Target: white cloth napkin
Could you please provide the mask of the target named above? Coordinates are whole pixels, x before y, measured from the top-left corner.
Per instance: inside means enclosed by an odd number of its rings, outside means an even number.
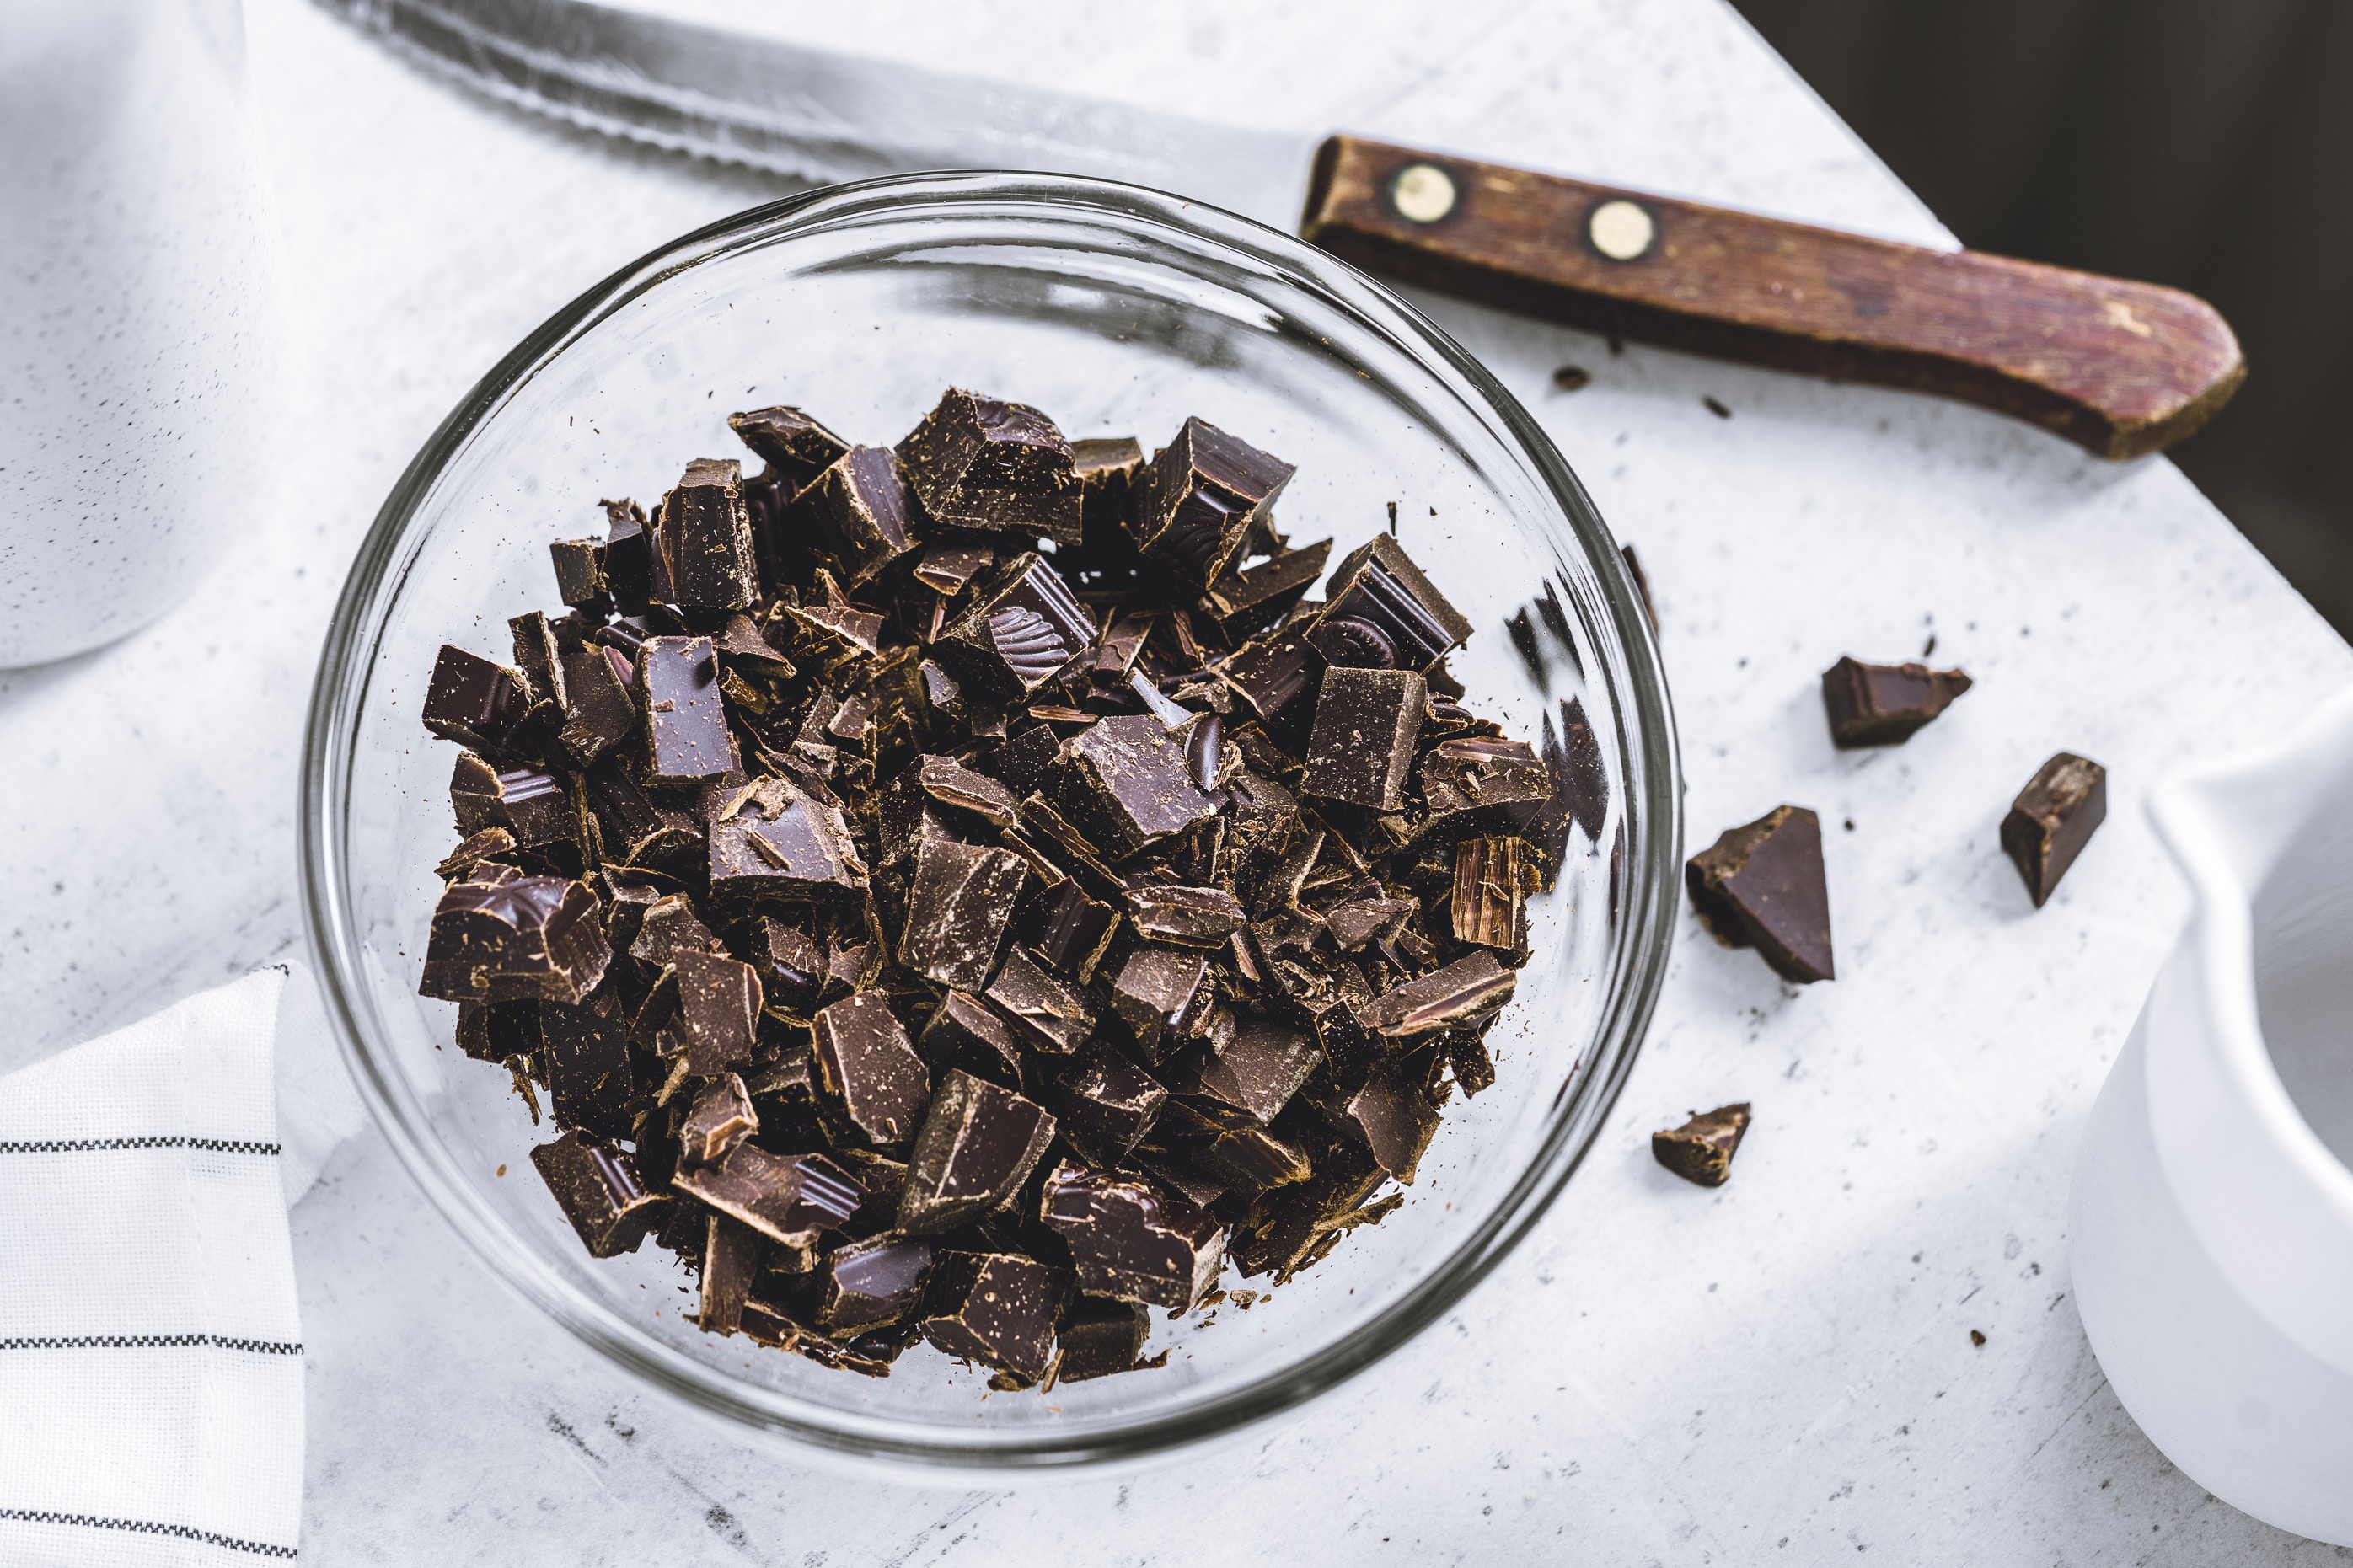
[[[194,997],[148,1019],[0,1079],[0,1564],[212,1564],[297,1557],[303,1462],[302,1346],[286,1208],[306,1192],[334,1146],[359,1126],[359,1105],[328,1046],[311,976],[281,965]]]

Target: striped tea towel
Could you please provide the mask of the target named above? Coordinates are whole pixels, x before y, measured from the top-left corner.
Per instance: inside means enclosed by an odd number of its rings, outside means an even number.
[[[0,1564],[242,1564],[297,1556],[303,1458],[302,1348],[285,1207],[307,1187],[335,1142],[356,1127],[358,1105],[326,1045],[311,977],[276,966],[184,1002],[148,1019],[0,1079]],[[279,1100],[287,1100],[289,1135],[282,1147]],[[280,1175],[293,1155],[305,1168]]]

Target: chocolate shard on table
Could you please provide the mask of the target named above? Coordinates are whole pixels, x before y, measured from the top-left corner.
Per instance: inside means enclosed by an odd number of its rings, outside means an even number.
[[[698,1090],[679,1129],[681,1162],[690,1164],[711,1164],[723,1160],[739,1143],[759,1131],[759,1121],[744,1082],[738,1074],[730,1070],[710,1079]]]
[[[904,1145],[917,1134],[930,1099],[930,1076],[882,992],[861,990],[820,1010],[815,1017],[815,1058],[822,1090],[866,1144],[886,1149]]]
[[[849,445],[804,411],[792,406],[782,405],[729,415],[728,426],[751,449],[767,463],[771,475],[791,491],[803,488],[848,452]]]
[[[952,1068],[941,1077],[910,1157],[897,1219],[897,1230],[911,1235],[938,1234],[975,1219],[1002,1205],[1028,1177],[1055,1134],[1056,1120],[1036,1102],[990,1081]]]
[[[744,501],[740,463],[735,459],[698,458],[690,463],[677,487],[669,492],[662,505],[655,542],[656,578],[667,575],[672,592],[661,597],[678,605],[718,609],[745,609],[759,602],[760,586],[750,519]]]
[[[1322,1056],[1313,1037],[1271,1017],[1254,1016],[1236,1021],[1231,1037],[1221,1045],[1214,1043],[1183,1071],[1172,1074],[1168,1085],[1174,1091],[1263,1126],[1285,1107],[1320,1064]]]
[[[1092,1034],[1096,1016],[1083,994],[1058,979],[1037,954],[1018,946],[1008,951],[996,979],[984,994],[1011,1022],[1017,1034],[1030,1048],[1054,1055],[1068,1055]]]
[[[647,1190],[630,1154],[568,1131],[555,1142],[532,1149],[532,1161],[592,1257],[611,1258],[635,1250],[662,1217],[668,1200]]]
[[[840,897],[863,891],[869,879],[851,828],[839,807],[824,804],[787,779],[764,776],[747,788],[730,808],[709,824],[708,871],[712,896],[719,899]]]
[[[574,1005],[544,1000],[536,1005],[543,1055],[540,1064],[550,1089],[553,1115],[558,1126],[606,1139],[628,1137],[631,1130],[630,1103],[635,1089],[627,1030],[617,997],[601,989]]]
[[[1222,947],[1229,936],[1246,922],[1246,913],[1233,894],[1221,888],[1156,884],[1131,888],[1127,894],[1130,917],[1139,935],[1148,941],[1208,948]]]
[[[586,538],[553,542],[549,548],[559,596],[568,606],[586,610],[602,611],[609,606],[607,580],[605,566],[605,542],[598,540]]]
[[[923,843],[916,858],[898,952],[900,963],[943,986],[969,991],[984,989],[996,967],[997,954],[1027,876],[1026,861],[1010,850],[937,839]]]
[[[1092,1042],[1066,1064],[1049,1067],[1041,1072],[1040,1098],[1054,1110],[1063,1140],[1084,1158],[1105,1166],[1122,1165],[1151,1130],[1169,1097],[1166,1088],[1114,1048],[1099,1040]]]
[[[1054,971],[1081,986],[1088,985],[1119,931],[1121,919],[1118,910],[1088,896],[1076,881],[1067,878],[1035,894],[1016,914],[1013,928],[1015,941],[1030,949]]]
[[[603,980],[612,950],[602,931],[597,896],[586,883],[559,878],[514,876],[496,882],[463,881],[446,888],[432,917],[419,993],[427,996],[459,1002],[551,1001],[576,1004]]]
[[[1478,1022],[1498,1012],[1512,998],[1516,984],[1516,973],[1500,965],[1492,952],[1480,951],[1383,993],[1359,1013],[1364,1022],[1388,1039],[1404,1040]]]
[[[828,1255],[818,1273],[814,1307],[819,1325],[837,1333],[856,1333],[903,1321],[920,1306],[934,1255],[931,1243],[921,1237],[886,1234],[843,1245]]]
[[[1113,1012],[1128,1029],[1137,1049],[1147,1061],[1157,1062],[1166,1055],[1166,1037],[1183,1033],[1201,1007],[1214,999],[1217,988],[1208,977],[1209,957],[1199,951],[1140,943],[1126,958],[1111,987],[1110,1002]]]
[[[1123,860],[1161,838],[1185,831],[1217,813],[1217,805],[1193,782],[1182,742],[1150,714],[1112,714],[1064,743],[1062,759],[1053,771],[1053,805],[1112,861]]]
[[[741,771],[740,752],[729,726],[719,686],[719,666],[711,638],[657,637],[647,639],[638,656],[634,694],[643,717],[647,738],[646,763],[649,780],[663,784],[685,784],[723,777]]]
[[[1534,869],[1523,858],[1523,841],[1515,837],[1482,837],[1460,840],[1455,849],[1455,874],[1451,906],[1451,924],[1457,940],[1466,944],[1495,949],[1525,958],[1528,947],[1525,898],[1534,880]]]
[[[1049,417],[1032,406],[987,397],[961,389],[952,389],[895,449],[911,483],[931,518],[945,527],[1049,537],[1060,543],[1081,543],[1082,497],[1071,447]]]
[[[1834,978],[1830,917],[1819,820],[1810,809],[1783,805],[1752,824],[1726,830],[1710,848],[1693,858],[1686,865],[1686,887],[1696,915],[1719,942],[1731,947],[1753,947],[1786,980],[1803,984]]]
[[[1915,661],[1895,666],[1868,665],[1842,656],[1821,678],[1823,698],[1834,744],[1842,749],[1899,744],[1938,716],[1973,684],[1968,675],[1959,670],[1937,671]]]
[[[1127,520],[1136,544],[1147,559],[1169,570],[1197,588],[1209,588],[1237,557],[1254,525],[1261,521],[1295,471],[1292,466],[1196,417],[1188,417],[1174,441],[1152,460],[1134,513]]]
[[[531,705],[519,672],[451,645],[443,645],[437,658],[422,709],[423,726],[434,734],[481,752],[501,752],[527,716]]]
[[[1134,485],[1147,469],[1140,444],[1133,437],[1087,438],[1071,442],[1073,476],[1081,490],[1083,533],[1090,538],[1119,527],[1128,510]]]
[[[502,768],[469,751],[457,759],[449,786],[453,810],[460,833],[470,835],[493,826],[508,829],[517,846],[528,848],[575,837],[578,821],[561,780],[553,772],[526,763],[512,763]]]
[[[1239,572],[1229,570],[1208,587],[1199,602],[1201,611],[1227,641],[1235,644],[1278,625],[1323,574],[1333,542],[1327,539],[1296,549],[1285,551],[1260,563]]]
[[[2047,761],[2016,798],[2000,830],[2000,843],[2020,870],[2035,907],[2042,908],[2105,818],[2106,800],[2105,767],[2073,753],[2059,752]]]
[[[1220,1270],[1228,1231],[1214,1215],[1139,1175],[1064,1163],[1048,1175],[1041,1202],[1040,1219],[1068,1245],[1082,1293],[1128,1300],[1177,1313],[1188,1311],[1215,1283]]]
[[[1421,759],[1419,773],[1426,813],[1423,832],[1446,839],[1467,834],[1518,834],[1528,827],[1553,796],[1554,772],[1526,742],[1481,737],[1442,740]]]
[[[1135,1303],[1096,1297],[1082,1297],[1058,1330],[1059,1359],[1056,1384],[1076,1383],[1140,1369],[1149,1333],[1149,1310]]]
[[[1751,1121],[1751,1104],[1740,1101],[1705,1113],[1694,1113],[1683,1126],[1652,1133],[1651,1149],[1657,1163],[1677,1175],[1700,1186],[1720,1186],[1728,1179],[1730,1163]]]
[[[1332,665],[1345,667],[1425,671],[1469,636],[1472,626],[1433,586],[1393,538],[1379,533],[1343,560],[1335,571],[1324,609],[1305,633],[1306,640]]]
[[[778,1155],[749,1141],[737,1143],[716,1163],[680,1166],[671,1178],[673,1189],[788,1247],[814,1247],[822,1232],[839,1229],[860,1207],[864,1194],[855,1180],[835,1162],[824,1155]]]
[[[949,1251],[936,1256],[927,1284],[918,1325],[924,1337],[943,1352],[997,1367],[1028,1384],[1041,1380],[1050,1368],[1056,1320],[1064,1290],[1062,1280],[1047,1265],[1019,1254]]]
[[[1406,669],[1334,667],[1324,672],[1317,697],[1301,787],[1303,793],[1379,811],[1394,811],[1401,805],[1428,700],[1427,684],[1419,673]]]
[[[706,1332],[733,1334],[741,1328],[744,1308],[761,1271],[769,1243],[755,1228],[724,1214],[707,1214],[700,1280],[701,1291],[696,1323]]]
[[[956,1069],[1011,1089],[1022,1083],[1022,1048],[1010,1026],[977,997],[952,990],[937,1007],[916,1041],[917,1051],[936,1074]]]
[[[989,699],[1023,703],[1095,643],[1098,624],[1050,564],[1035,552],[1026,552],[1000,563],[973,586],[971,606],[934,641],[933,650],[960,680]]]
[[[801,500],[839,558],[851,587],[866,583],[918,545],[914,530],[920,512],[898,458],[888,447],[851,447],[811,482]]]

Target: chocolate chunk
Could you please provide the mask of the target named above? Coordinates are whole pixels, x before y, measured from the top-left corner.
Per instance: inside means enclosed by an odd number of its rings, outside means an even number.
[[[722,658],[723,665],[732,662],[743,668],[768,677],[786,679],[795,673],[795,668],[781,649],[768,640],[750,616],[741,614],[729,615],[721,631],[713,636],[714,649]]]
[[[720,778],[741,770],[740,753],[729,727],[719,687],[719,666],[711,638],[657,637],[647,639],[638,657],[635,693],[643,714],[648,738],[647,762],[649,776],[658,783],[679,784]]]
[[[1008,952],[996,980],[985,994],[1013,1024],[1017,1033],[1032,1049],[1065,1056],[1084,1041],[1092,1029],[1095,1016],[1083,995],[1057,979],[1035,953],[1017,946]]]
[[[951,757],[927,756],[921,758],[914,775],[923,793],[949,807],[969,811],[995,826],[1012,826],[1018,818],[1018,797],[999,781],[966,768]]]
[[[1419,1162],[1436,1131],[1440,1115],[1421,1089],[1419,1074],[1398,1058],[1388,1058],[1377,1066],[1360,1089],[1349,1093],[1334,1092],[1316,1105],[1329,1121],[1368,1152],[1380,1168],[1404,1184],[1411,1185]]]
[[[744,609],[759,602],[759,584],[751,524],[742,492],[741,466],[738,460],[701,458],[690,463],[677,488],[670,492],[662,507],[655,542],[657,579],[666,573],[672,591],[662,598],[680,605],[723,609]]]
[[[995,563],[997,550],[991,545],[965,542],[946,542],[930,545],[913,569],[914,578],[942,595],[953,596]]]
[[[1345,1144],[1318,1158],[1314,1173],[1307,1181],[1276,1188],[1263,1194],[1234,1237],[1232,1252],[1237,1267],[1246,1279],[1271,1272],[1281,1279],[1323,1257],[1340,1233],[1372,1215],[1366,1204],[1386,1179],[1386,1173],[1365,1152]]]
[[[1280,630],[1248,642],[1215,667],[1216,674],[1229,684],[1264,726],[1270,736],[1287,743],[1306,734],[1325,662],[1296,631]]]
[[[1522,861],[1523,844],[1519,838],[1485,837],[1461,840],[1456,847],[1454,880],[1451,907],[1452,929],[1460,942],[1525,954],[1527,943],[1525,896],[1534,871]]]
[[[744,1309],[763,1265],[768,1243],[758,1230],[727,1215],[708,1214],[701,1270],[701,1292],[697,1323],[706,1332],[731,1334],[740,1330]]]
[[[759,1131],[758,1118],[742,1077],[731,1070],[709,1080],[697,1093],[679,1130],[681,1161],[691,1164],[711,1164],[723,1160],[741,1142]]]
[[[1519,834],[1541,813],[1553,793],[1554,773],[1525,742],[1481,737],[1443,740],[1422,759],[1419,777],[1427,810],[1426,831],[1445,838],[1465,834]]]
[[[645,905],[635,922],[635,933],[628,949],[630,956],[654,971],[670,966],[681,951],[691,951],[707,954],[720,951],[722,943],[698,916],[691,902],[682,894],[667,894]]]
[[[560,663],[560,648],[554,628],[543,612],[533,612],[510,619],[509,625],[516,663],[526,700],[536,709],[544,704],[559,711],[565,703],[565,681]]]
[[[1393,811],[1400,805],[1428,700],[1424,678],[1410,670],[1335,667],[1324,672],[1316,702],[1302,786],[1303,792],[1381,811]]]
[[[815,1306],[819,1324],[837,1332],[857,1332],[900,1322],[917,1310],[934,1259],[934,1247],[923,1238],[884,1235],[848,1244],[831,1253],[819,1271]]]
[[[494,826],[508,829],[517,846],[529,848],[574,837],[577,820],[561,782],[553,773],[528,763],[512,763],[501,769],[469,751],[458,757],[450,783],[451,802],[460,833],[471,835]]]
[[[1098,630],[1094,620],[1050,564],[1036,552],[1024,552],[1000,564],[972,589],[972,607],[942,633],[933,648],[960,679],[987,697],[1024,702],[1092,645]]]
[[[600,858],[609,865],[650,866],[699,843],[701,827],[688,814],[654,802],[609,756],[590,768],[582,777],[583,793],[592,813],[600,846]]]
[[[1112,987],[1111,1005],[1114,1013],[1129,1029],[1141,1054],[1155,1063],[1166,1054],[1163,1035],[1184,1033],[1199,1008],[1214,998],[1215,986],[1208,981],[1208,958],[1202,952],[1141,944],[1127,958]]]
[[[975,991],[984,988],[995,969],[997,953],[1027,875],[1025,860],[1009,850],[972,846],[942,839],[924,843],[917,856],[898,955],[901,963],[943,986]]]
[[[628,1105],[635,1089],[628,1037],[617,999],[601,990],[573,1005],[545,1000],[536,1005],[543,1055],[541,1064],[551,1092],[553,1114],[558,1126],[601,1138],[627,1137],[632,1129]]]
[[[1126,898],[1137,933],[1149,940],[1198,947],[1219,947],[1245,922],[1245,912],[1231,893],[1222,889],[1156,884],[1130,889]]]
[[[1151,1129],[1169,1098],[1166,1089],[1143,1069],[1102,1041],[1094,1041],[1066,1065],[1046,1069],[1039,1094],[1056,1114],[1063,1138],[1085,1158],[1105,1166],[1122,1165]]]
[[[917,1041],[917,1051],[937,1073],[955,1068],[1008,1088],[1018,1088],[1021,1083],[1021,1048],[1010,1026],[977,998],[953,990],[935,1010]]]
[[[1138,1369],[1149,1332],[1148,1310],[1135,1303],[1088,1297],[1080,1300],[1058,1331],[1060,1357],[1056,1373],[1056,1384],[1081,1382]]]
[[[607,515],[607,536],[602,556],[607,588],[617,609],[626,616],[643,615],[650,604],[650,568],[653,541],[643,511],[633,501],[607,500],[600,502]]]
[[[677,1060],[687,1076],[708,1079],[749,1060],[755,1046],[762,992],[757,973],[750,964],[708,952],[680,949],[671,955],[678,1006],[658,1035],[655,1045],[658,1055]]]
[[[422,710],[422,722],[431,733],[483,752],[501,751],[528,713],[530,703],[518,672],[451,645],[443,645],[437,658]]]
[[[1074,477],[1081,489],[1083,531],[1090,540],[1118,528],[1129,509],[1134,489],[1146,471],[1143,450],[1134,437],[1083,439],[1071,442]]]
[[[754,782],[710,824],[708,869],[713,897],[810,897],[855,893],[866,888],[868,878],[849,824],[839,807],[823,803],[786,779],[768,777]]]
[[[817,591],[813,598],[797,606],[788,604],[784,606],[788,616],[832,644],[827,658],[846,656],[853,661],[860,656],[877,656],[881,650],[884,616],[850,604],[829,572],[820,568],[812,573]]]
[[[1082,494],[1072,451],[1050,419],[1035,408],[952,388],[896,449],[912,486],[933,519],[948,527],[1047,536],[1074,545],[1082,541]]]
[[[912,528],[918,512],[898,458],[886,447],[852,447],[812,482],[804,500],[840,559],[851,587],[867,582],[917,544]]]
[[[586,766],[629,736],[638,725],[638,708],[630,689],[635,675],[635,665],[617,649],[596,644],[565,651],[564,723],[557,739],[573,760]]]
[[[474,881],[454,883],[446,889],[433,914],[419,993],[444,1000],[498,1002],[536,1000],[576,1003],[601,982],[612,953],[600,924],[598,900],[588,884],[557,878],[516,876],[495,883]]]
[[[634,1251],[662,1216],[667,1202],[646,1190],[631,1155],[569,1131],[555,1142],[532,1149],[532,1161],[593,1258],[609,1258]]]
[[[863,990],[820,1010],[815,1017],[815,1060],[823,1089],[865,1142],[883,1149],[904,1144],[916,1134],[930,1098],[929,1075],[882,993]]]
[[[1088,984],[1119,929],[1120,917],[1116,909],[1090,898],[1074,880],[1066,879],[1035,895],[1016,915],[1014,931],[1017,942],[1029,948],[1050,967],[1082,986]]]
[[[1212,1139],[1194,1156],[1202,1168],[1219,1178],[1235,1194],[1250,1198],[1268,1189],[1303,1181],[1313,1173],[1309,1160],[1300,1149],[1260,1128],[1229,1130]]]
[[[585,539],[552,542],[550,551],[559,596],[567,605],[588,610],[602,610],[607,606],[607,584],[605,567],[605,545],[602,541]]]
[[[1222,718],[1216,711],[1198,714],[1187,735],[1186,748],[1187,766],[1195,784],[1205,792],[1215,791],[1225,770],[1227,758],[1222,743]]]
[[[1325,607],[1304,634],[1309,644],[1334,666],[1426,670],[1471,633],[1471,625],[1432,585],[1393,538],[1380,533],[1344,559],[1335,572]]]
[[[517,848],[513,835],[507,828],[493,826],[470,836],[435,868],[435,875],[446,880],[475,880],[474,868],[486,861],[509,862]]]
[[[1497,1077],[1492,1056],[1477,1030],[1455,1030],[1444,1037],[1443,1044],[1452,1078],[1467,1097],[1476,1095],[1493,1085]]]
[[[544,1047],[538,1009],[548,1004],[520,1002],[491,1004],[461,1002],[456,1040],[461,1050],[471,1058],[501,1065],[514,1057],[529,1056]]]
[[[674,1188],[711,1208],[736,1219],[788,1248],[813,1246],[823,1231],[839,1229],[860,1205],[864,1194],[853,1178],[835,1162],[823,1155],[778,1155],[749,1141],[738,1143],[714,1164],[681,1166],[671,1180]]]
[[[1894,666],[1866,665],[1844,656],[1822,675],[1822,691],[1834,744],[1842,749],[1900,743],[1942,713],[1951,702],[1971,688],[1970,677],[1959,670],[1936,671],[1918,662]]]
[[[1208,588],[1220,577],[1295,471],[1291,466],[1195,417],[1187,419],[1174,441],[1153,459],[1135,516],[1129,521],[1136,544],[1145,557],[1172,571],[1197,587]]]
[[[783,405],[729,415],[730,429],[769,465],[772,475],[788,490],[797,490],[807,485],[849,450],[848,443],[798,408]]]
[[[1751,1120],[1751,1107],[1746,1101],[1693,1115],[1683,1126],[1652,1133],[1651,1149],[1656,1162],[1682,1178],[1703,1186],[1720,1186],[1728,1179],[1730,1163]]]
[[[1687,862],[1686,887],[1696,915],[1719,942],[1731,947],[1753,946],[1783,978],[1801,984],[1834,978],[1829,906],[1818,818],[1811,810],[1784,805],[1752,824],[1725,831],[1713,847]]]
[[[1054,1136],[1056,1121],[1033,1100],[982,1079],[952,1068],[941,1078],[910,1157],[896,1226],[910,1235],[934,1234],[953,1228],[1000,1206],[1026,1179]]]
[[[1047,777],[1048,769],[1060,754],[1060,742],[1050,725],[1039,723],[1008,736],[981,765],[1018,796],[1024,796],[1038,789]]]
[[[1389,1039],[1407,1039],[1476,1022],[1493,1014],[1511,999],[1516,985],[1516,973],[1500,966],[1492,953],[1480,951],[1383,993],[1360,1013],[1364,1022]]]
[[[1235,643],[1277,625],[1323,574],[1333,542],[1326,540],[1283,552],[1239,573],[1229,570],[1208,587],[1201,605],[1222,637]]]
[[[1040,1211],[1042,1222],[1068,1244],[1082,1293],[1134,1301],[1176,1312],[1188,1311],[1215,1283],[1220,1270],[1227,1231],[1211,1215],[1143,1177],[1063,1163],[1048,1176]]]
[[[998,1367],[1028,1384],[1041,1380],[1050,1368],[1056,1315],[1063,1290],[1052,1269],[1029,1257],[1005,1253],[946,1252],[936,1257],[927,1283],[919,1327],[924,1337],[944,1352]]]
[[[1124,859],[1162,837],[1182,832],[1216,813],[1217,805],[1192,780],[1182,744],[1148,713],[1107,716],[1065,744],[1063,760],[1055,770],[1054,805],[1113,860]]]
[[[1321,1055],[1313,1037],[1270,1017],[1255,1016],[1237,1020],[1232,1036],[1220,1046],[1215,1043],[1187,1072],[1171,1078],[1171,1089],[1263,1126],[1286,1106],[1319,1064]]]
[[[2046,762],[2015,800],[1999,832],[2001,847],[2018,867],[2036,908],[2042,908],[2105,816],[2105,770],[2102,765],[2072,753],[2059,752]]]

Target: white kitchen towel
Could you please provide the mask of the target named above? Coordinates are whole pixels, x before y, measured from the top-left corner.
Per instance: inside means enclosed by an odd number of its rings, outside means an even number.
[[[0,1079],[0,1564],[218,1564],[297,1557],[303,1459],[302,1347],[286,1210],[358,1120],[358,1107],[327,1048],[310,976],[274,966]],[[276,1101],[289,1100],[284,1135]],[[280,1175],[290,1155],[303,1169]]]

